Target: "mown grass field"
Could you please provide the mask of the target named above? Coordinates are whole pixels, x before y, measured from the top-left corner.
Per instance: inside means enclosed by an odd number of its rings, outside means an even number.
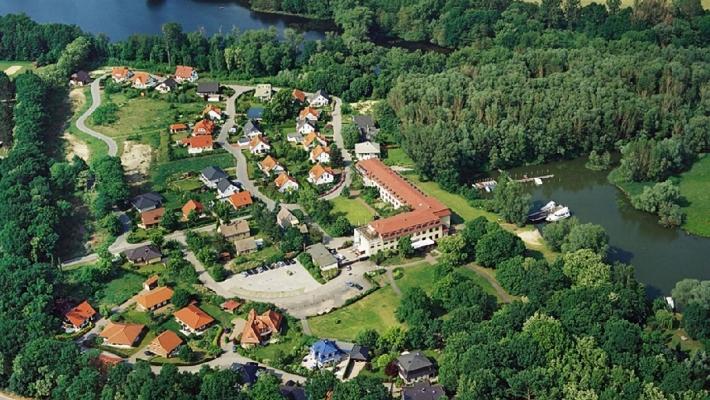
[[[234,158],[227,152],[205,156],[194,157],[172,161],[157,165],[151,168],[151,182],[155,185],[154,190],[160,190],[164,189],[167,182],[170,177],[184,173],[191,172],[199,173],[203,169],[212,165],[220,167],[224,169],[230,168],[234,166]]]
[[[330,201],[333,205],[333,212],[336,214],[344,214],[350,223],[355,226],[359,226],[371,221],[375,215],[375,213],[362,199],[356,198],[347,198],[340,196]]]
[[[686,221],[682,227],[691,233],[702,236],[710,237],[710,156],[704,155],[700,160],[696,162],[690,170],[680,175],[679,186],[681,194],[685,199],[687,203],[682,207],[686,214]]]
[[[387,165],[394,166],[392,165],[407,167],[414,167],[414,163],[412,159],[406,154],[402,148],[392,148],[387,150],[387,157],[383,160]]]
[[[9,67],[17,66],[21,67],[20,69],[15,71],[11,74],[7,74],[11,77],[17,76],[17,75],[29,70],[34,71],[36,69],[31,61],[0,61],[0,71],[6,71]]]
[[[406,177],[428,195],[436,198],[442,202],[465,221],[472,220],[481,216],[493,221],[500,219],[495,214],[479,208],[472,207],[465,198],[457,194],[451,193],[440,187],[438,183],[431,181],[421,181],[418,176],[413,174],[407,174]]]

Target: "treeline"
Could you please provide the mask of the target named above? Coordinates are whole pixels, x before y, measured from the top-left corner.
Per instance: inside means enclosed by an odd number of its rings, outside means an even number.
[[[447,47],[460,48],[496,36],[501,25],[508,25],[506,40],[527,41],[533,39],[518,30],[522,26],[538,30],[549,29],[564,29],[606,39],[618,39],[626,35],[638,35],[665,44],[673,42],[682,45],[707,43],[709,32],[707,28],[708,18],[699,0],[648,0],[636,2],[633,8],[621,8],[621,0],[610,0],[603,4],[591,3],[583,7],[579,1],[546,0],[539,4],[501,0],[478,1],[470,0],[395,0],[333,0],[329,1],[279,0],[250,0],[251,7],[255,9],[290,13],[319,18],[333,19],[345,31],[344,35],[364,39],[369,32],[382,32],[388,35],[410,41],[424,41]],[[531,15],[531,19],[523,19],[518,11]]]
[[[594,228],[574,223],[562,246],[566,253],[551,262],[542,259],[526,258],[520,250],[507,249],[506,235],[520,241],[515,235],[501,230],[497,223],[481,218],[467,222],[460,234],[442,240],[439,247],[442,254],[436,267],[435,283],[430,293],[418,288],[405,291],[395,316],[409,326],[394,351],[427,347],[442,349],[439,365],[439,382],[458,399],[511,399],[524,398],[547,399],[631,399],[666,398],[707,399],[708,372],[707,355],[702,350],[692,354],[668,347],[666,330],[679,326],[671,311],[661,298],[650,304],[646,300],[644,287],[635,280],[632,267],[620,264],[612,266],[604,261],[605,246],[598,246],[599,239],[586,240],[583,231],[596,232]],[[694,281],[674,291],[692,314],[690,320],[681,322],[695,334],[694,339],[707,340],[710,330],[708,285]],[[496,269],[496,278],[509,293],[523,297],[522,301],[514,298],[507,304],[496,303],[495,299],[468,278],[469,274],[460,267],[472,259]]]

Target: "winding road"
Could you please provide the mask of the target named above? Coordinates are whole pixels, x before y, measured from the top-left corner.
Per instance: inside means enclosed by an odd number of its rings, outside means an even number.
[[[93,81],[90,86],[91,90],[92,102],[91,106],[76,120],[76,125],[79,130],[106,143],[108,150],[107,154],[112,157],[117,155],[118,151],[118,146],[114,139],[91,129],[86,126],[85,122],[101,104],[100,81],[106,77],[102,76]]]

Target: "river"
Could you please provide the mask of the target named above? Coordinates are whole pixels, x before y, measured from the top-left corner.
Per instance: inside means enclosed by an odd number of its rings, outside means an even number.
[[[626,196],[606,179],[608,172],[596,172],[584,168],[585,158],[536,166],[516,168],[510,171],[513,176],[520,177],[524,174],[531,176],[554,174],[554,178],[545,180],[542,186],[525,185],[531,194],[536,205],[540,206],[551,200],[569,206],[573,214],[583,223],[590,222],[602,225],[609,235],[611,248],[610,261],[620,261],[634,265],[638,281],[646,284],[649,296],[668,294],[678,280],[685,278],[710,279],[710,239],[697,237],[686,233],[679,229],[668,229],[658,225],[656,216],[633,209]]]
[[[276,27],[280,33],[286,28],[292,28],[303,33],[307,40],[323,39],[325,31],[334,29],[333,25],[327,22],[320,23],[298,17],[274,14],[253,12],[239,2],[223,0],[1,0],[0,4],[0,15],[11,13],[25,13],[35,21],[43,23],[51,22],[58,23],[76,24],[86,31],[97,34],[104,33],[112,40],[120,40],[136,33],[155,34],[160,33],[162,23],[179,22],[185,31],[203,30],[209,34],[221,31],[228,32],[235,28],[242,30],[259,29]]]

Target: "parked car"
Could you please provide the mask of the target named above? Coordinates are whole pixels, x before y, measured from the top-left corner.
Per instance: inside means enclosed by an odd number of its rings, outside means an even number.
[[[353,287],[360,291],[364,289],[363,288],[362,286],[358,284],[354,284],[354,286]]]
[[[347,281],[346,280],[345,285],[352,288],[352,286],[353,288],[355,284],[351,281]]]

